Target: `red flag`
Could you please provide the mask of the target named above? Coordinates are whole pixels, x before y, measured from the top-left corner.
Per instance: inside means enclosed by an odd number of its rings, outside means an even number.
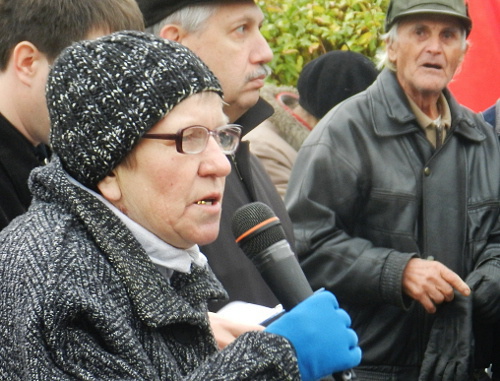
[[[468,0],[469,11],[473,24],[469,39],[471,45],[466,55],[461,69],[456,74],[449,88],[460,103],[477,112],[482,111],[495,103],[500,96],[500,0]]]

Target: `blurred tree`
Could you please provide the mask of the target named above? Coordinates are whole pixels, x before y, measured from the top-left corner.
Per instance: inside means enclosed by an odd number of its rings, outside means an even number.
[[[265,15],[265,21],[262,29],[262,33],[269,43],[275,56],[270,66],[274,72],[267,81],[275,84],[295,86],[299,74],[306,63],[326,52],[332,50],[350,50],[361,53],[374,60],[377,52],[381,45],[380,34],[384,32],[384,20],[389,0],[337,0],[333,1],[321,0],[256,0]]]

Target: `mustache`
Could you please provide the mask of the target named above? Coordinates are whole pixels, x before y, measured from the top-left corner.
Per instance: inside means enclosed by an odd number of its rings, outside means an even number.
[[[266,76],[265,77],[269,76],[272,72],[269,66],[267,65],[260,65],[255,71],[249,74],[246,78],[246,79],[248,82],[258,78],[262,76]]]

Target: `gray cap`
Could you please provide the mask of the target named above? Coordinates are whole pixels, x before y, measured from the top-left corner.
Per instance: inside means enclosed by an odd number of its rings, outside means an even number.
[[[181,44],[140,32],[119,32],[91,41],[79,42],[64,50],[54,64],[49,76],[47,86],[47,101],[51,123],[51,144],[54,152],[60,159],[65,170],[80,183],[92,188],[105,177],[130,153],[141,137],[178,104],[191,95],[205,91],[214,91],[222,96],[222,90],[217,79],[204,63],[192,52]]]
[[[472,22],[468,13],[468,8],[464,1],[465,0],[435,0],[431,1],[421,0],[391,0],[386,17],[385,30],[388,31],[397,20],[404,16],[416,15],[419,14],[433,14],[455,16],[463,23],[466,31],[466,35],[468,36],[472,27]]]

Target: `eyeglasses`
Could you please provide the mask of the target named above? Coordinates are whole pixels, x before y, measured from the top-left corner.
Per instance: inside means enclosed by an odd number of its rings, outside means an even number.
[[[181,129],[175,134],[144,134],[142,138],[168,140],[175,140],[177,152],[185,154],[197,154],[203,152],[207,145],[209,137],[213,136],[225,155],[234,154],[239,144],[241,135],[241,126],[234,124],[229,124],[216,128],[215,130],[211,130],[203,126],[192,126]]]

